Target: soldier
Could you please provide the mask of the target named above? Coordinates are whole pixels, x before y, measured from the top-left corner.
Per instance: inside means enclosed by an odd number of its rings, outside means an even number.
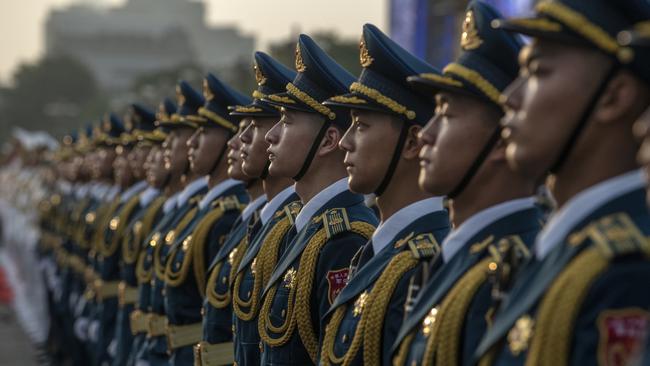
[[[318,340],[322,327],[321,320],[346,282],[351,258],[373,233],[377,221],[372,211],[363,204],[363,196],[349,191],[343,158],[345,154],[338,147],[339,141],[350,124],[349,114],[336,112],[321,104],[327,98],[347,92],[354,79],[307,36],[300,35],[296,49],[296,78],[286,86],[286,92],[268,95],[261,100],[282,107],[280,121],[270,129],[266,136],[270,162],[269,172],[272,176],[291,177],[296,181],[296,190],[304,206],[296,218],[285,253],[272,273],[263,293],[258,325],[263,346],[262,364],[306,365],[317,362]]]
[[[197,128],[188,141],[190,169],[195,176],[208,176],[208,191],[198,204],[196,214],[184,229],[177,230],[175,241],[170,250],[165,269],[165,310],[167,317],[167,340],[171,355],[170,364],[179,366],[184,365],[194,365],[193,346],[202,339],[202,317],[201,312],[205,287],[207,267],[225,239],[242,209],[250,201],[244,186],[240,181],[228,177],[226,155],[228,147],[227,141],[237,132],[236,118],[229,115],[228,106],[232,104],[245,104],[251,100],[231,88],[209,73],[203,81],[203,93],[206,100],[206,105],[198,110],[198,115],[190,115],[185,118],[195,123]]]
[[[371,239],[356,257],[352,265],[354,269],[346,286],[341,292],[326,315],[327,327],[321,337],[320,364],[373,365],[388,364],[390,360],[390,349],[404,316],[409,281],[420,264],[428,267],[440,251],[439,244],[449,231],[449,216],[443,205],[443,199],[421,191],[418,186],[420,143],[417,136],[421,129],[430,119],[433,113],[429,96],[410,89],[406,80],[409,75],[425,73],[438,74],[437,70],[404,50],[373,25],[365,24],[360,44],[360,60],[363,70],[357,82],[351,85],[349,94],[333,97],[325,101],[325,105],[349,109],[352,117],[352,123],[339,144],[346,152],[345,161],[350,189],[355,192],[365,194],[375,193],[381,221]]]
[[[505,121],[506,155],[510,164],[520,174],[542,179],[548,172],[552,173],[552,191],[559,206],[535,242],[534,259],[519,276],[475,353],[481,364],[513,365],[517,364],[589,365],[631,364],[640,354],[648,327],[650,292],[638,290],[646,286],[650,273],[646,235],[650,230],[650,218],[644,203],[644,179],[634,159],[639,146],[632,135],[632,124],[648,106],[650,90],[634,70],[647,69],[647,63],[637,59],[633,51],[616,43],[616,33],[650,17],[649,3],[638,1],[541,1],[536,7],[536,17],[497,21],[495,27],[533,36],[530,50],[520,56],[521,75],[509,88],[504,99],[509,112]]]
[[[130,212],[127,212],[126,207],[120,215],[127,218],[125,222],[118,222],[114,236],[119,228],[119,235],[113,237],[115,251],[113,255],[117,257],[119,271],[118,304],[114,337],[109,349],[113,352],[113,365],[125,365],[129,356],[133,341],[133,337],[130,327],[130,317],[136,297],[137,292],[134,268],[134,264],[139,248],[139,243],[132,243],[134,226],[148,210],[150,205],[162,205],[162,199],[158,199],[160,195],[160,190],[154,187],[145,178],[146,167],[145,160],[152,147],[152,141],[146,136],[152,136],[154,128],[155,114],[147,108],[139,104],[132,104],[125,118],[126,125],[134,124],[131,133],[134,145],[127,154],[122,153],[125,159],[120,159],[120,163],[115,165],[129,165],[127,170],[125,166],[118,170],[131,175],[135,183],[129,193],[133,194],[131,204]],[[142,221],[139,222],[138,227],[142,228]],[[137,192],[142,188],[141,192]]]
[[[260,339],[257,327],[261,293],[266,284],[274,267],[286,248],[283,244],[287,238],[296,216],[302,206],[293,186],[293,180],[289,178],[272,176],[268,174],[269,163],[267,151],[269,145],[265,138],[266,134],[280,119],[279,109],[264,102],[258,98],[271,94],[282,92],[286,84],[292,81],[296,73],[262,52],[256,52],[254,67],[258,88],[252,95],[258,96],[251,105],[235,107],[233,114],[251,118],[251,124],[241,133],[243,168],[244,173],[251,177],[259,177],[263,182],[263,186],[268,202],[261,210],[258,222],[251,230],[248,242],[233,249],[233,263],[229,266],[222,266],[222,271],[231,266],[233,275],[230,279],[235,351],[235,362],[239,365],[260,365]],[[219,277],[215,276],[215,284]]]
[[[129,314],[129,327],[133,338],[125,365],[131,366],[135,365],[138,352],[142,347],[146,339],[147,327],[145,323],[145,314],[146,308],[141,308],[141,300],[147,298],[140,286],[145,286],[145,281],[148,285],[151,279],[147,277],[147,273],[143,273],[141,264],[144,259],[142,254],[148,247],[144,240],[158,221],[162,218],[165,204],[171,207],[167,198],[171,174],[165,167],[164,160],[164,150],[162,145],[166,139],[168,134],[166,129],[158,126],[151,133],[142,133],[142,142],[147,141],[152,144],[151,149],[146,161],[146,179],[148,183],[155,191],[151,195],[156,195],[146,209],[141,210],[141,216],[136,216],[127,232],[122,243],[122,259],[124,266],[123,270],[125,287],[125,309],[128,305],[126,302],[127,292],[131,292],[129,286],[134,286],[136,290],[133,308]],[[167,98],[159,104],[158,111],[155,115],[154,127],[161,121],[167,120],[176,110],[175,104]],[[141,207],[145,204],[141,200]]]
[[[158,121],[160,127],[168,128],[169,132],[163,145],[164,151],[163,155],[165,168],[170,172],[166,192],[168,198],[163,206],[162,215],[143,243],[146,249],[140,254],[136,270],[138,277],[138,309],[146,314],[144,321],[147,331],[147,338],[138,351],[136,363],[140,360],[146,361],[153,365],[168,364],[168,351],[166,335],[166,319],[164,305],[164,274],[166,259],[177,232],[183,231],[180,225],[189,223],[196,212],[195,207],[207,190],[207,178],[196,176],[189,168],[187,141],[195,131],[196,125],[185,117],[195,115],[204,103],[204,98],[183,80],[177,86],[178,110],[170,117]]]
[[[424,190],[449,197],[454,229],[442,244],[442,263],[429,279],[402,327],[393,350],[395,365],[428,364],[472,364],[472,353],[486,328],[492,303],[492,285],[487,275],[488,269],[503,270],[497,275],[514,276],[517,262],[528,258],[529,249],[541,227],[542,212],[535,204],[534,196],[536,181],[526,176],[518,176],[510,170],[504,156],[505,146],[500,141],[501,128],[499,122],[504,113],[500,98],[503,91],[516,77],[518,72],[517,57],[521,44],[518,38],[500,30],[492,30],[490,23],[500,15],[490,5],[474,0],[468,5],[461,35],[461,53],[456,61],[446,66],[442,75],[423,74],[409,78],[414,87],[435,93],[437,114],[420,134],[423,141],[421,183]],[[462,141],[467,147],[460,152],[457,148]],[[514,264],[505,259],[512,257]]]

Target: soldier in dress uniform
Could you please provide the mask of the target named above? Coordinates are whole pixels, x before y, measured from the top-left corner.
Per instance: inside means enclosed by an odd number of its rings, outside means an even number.
[[[129,327],[133,338],[128,356],[125,365],[132,366],[136,364],[137,355],[145,342],[147,329],[145,312],[148,310],[143,306],[143,302],[148,303],[148,293],[142,288],[151,282],[150,274],[143,270],[142,264],[144,260],[142,253],[146,251],[148,244],[144,240],[156,224],[163,216],[164,206],[168,201],[167,199],[170,187],[171,173],[165,168],[163,143],[167,137],[167,130],[158,126],[151,132],[142,133],[142,142],[147,141],[152,144],[146,163],[146,179],[152,190],[150,194],[156,197],[147,198],[148,194],[144,192],[141,198],[140,204],[143,208],[140,215],[136,216],[127,230],[122,245],[123,277],[124,287],[125,311],[128,306],[126,298],[133,296],[126,294],[132,292],[132,285],[135,289],[132,309],[129,315]],[[176,111],[176,105],[167,98],[160,103],[155,118],[154,127],[158,121],[168,120]],[[122,340],[118,339],[118,348]],[[151,201],[147,206],[146,201]]]
[[[504,122],[507,158],[517,173],[541,179],[550,171],[552,179],[552,191],[559,207],[536,240],[533,259],[517,279],[474,355],[480,364],[516,365],[520,364],[587,365],[617,365],[634,363],[640,355],[649,326],[650,291],[641,291],[650,277],[647,236],[650,231],[650,218],[644,203],[644,178],[634,158],[640,145],[633,138],[632,125],[647,107],[650,94],[647,83],[633,71],[648,65],[637,59],[634,50],[617,44],[616,36],[621,31],[650,18],[650,4],[643,1],[591,1],[559,0],[539,2],[534,17],[496,21],[495,27],[532,36],[531,48],[520,56],[521,74],[505,94],[504,102],[509,112]]]
[[[502,260],[511,256],[520,261],[528,257],[529,249],[541,227],[543,212],[536,206],[534,196],[536,181],[530,177],[517,175],[509,169],[505,156],[505,145],[500,141],[501,129],[499,122],[504,113],[501,97],[503,90],[516,78],[518,71],[517,56],[522,44],[516,36],[491,28],[491,22],[501,16],[494,8],[480,1],[473,1],[467,7],[461,37],[461,53],[457,59],[445,67],[442,75],[422,74],[408,78],[414,87],[435,94],[437,114],[420,134],[423,142],[421,180],[422,187],[427,191],[449,197],[454,229],[442,244],[441,264],[428,280],[403,325],[393,349],[393,365],[425,364],[466,365],[472,364],[472,353],[488,325],[490,309],[493,305],[492,284],[487,275],[489,269],[497,271],[504,265],[503,275],[515,276],[516,267],[510,261]],[[461,143],[466,147],[461,151],[457,150]]]
[[[196,124],[186,117],[196,116],[205,103],[204,98],[186,82],[182,81],[177,86],[178,111],[168,120],[160,121],[160,126],[170,129],[165,144],[164,159],[165,165],[171,173],[170,184],[170,192],[176,192],[177,196],[171,196],[163,207],[164,215],[146,240],[147,248],[142,254],[144,263],[139,263],[143,272],[152,271],[149,287],[143,286],[141,295],[149,294],[149,303],[140,303],[140,310],[147,309],[148,336],[141,357],[153,365],[168,365],[170,351],[168,347],[166,334],[167,318],[165,314],[165,276],[166,260],[176,238],[191,221],[197,212],[199,203],[207,191],[207,177],[197,175],[190,167],[188,156],[189,146],[187,142],[196,130]]]
[[[134,183],[129,193],[132,197],[127,205],[133,207],[124,207],[121,213],[116,216],[118,221],[112,238],[115,249],[113,263],[117,262],[119,274],[118,294],[117,298],[118,304],[114,336],[109,349],[112,353],[113,359],[112,364],[116,366],[126,365],[133,342],[133,335],[130,328],[130,317],[136,297],[137,292],[134,268],[134,262],[139,249],[139,243],[134,248],[133,237],[134,224],[146,213],[150,205],[162,205],[161,200],[156,200],[160,195],[160,190],[151,186],[151,182],[145,180],[146,168],[146,157],[152,150],[152,141],[148,138],[153,136],[155,117],[155,113],[143,105],[135,103],[131,105],[124,119],[127,126],[132,125],[128,130],[132,130],[131,135],[133,145],[129,152],[123,151],[115,165],[126,165],[117,170],[132,176]],[[141,220],[138,226],[142,228]]]
[[[269,145],[265,138],[266,134],[280,119],[279,109],[260,100],[262,96],[282,92],[287,83],[292,81],[296,73],[262,52],[256,52],[254,58],[254,69],[258,87],[252,94],[257,97],[254,102],[247,106],[235,106],[232,114],[252,119],[251,123],[241,134],[243,170],[246,175],[262,179],[264,191],[268,202],[260,211],[259,219],[252,228],[247,241],[232,250],[232,264],[222,266],[221,273],[232,267],[230,280],[233,315],[233,327],[235,350],[235,363],[239,365],[260,365],[260,339],[257,327],[261,293],[285,248],[283,244],[295,219],[302,206],[294,188],[292,178],[273,176],[268,174],[269,163],[267,150]],[[214,285],[225,276],[214,275]]]
[[[249,200],[244,184],[228,176],[228,165],[226,157],[229,139],[238,131],[238,119],[229,115],[228,106],[234,104],[247,104],[251,99],[239,93],[209,73],[203,81],[203,92],[206,102],[205,106],[199,109],[197,115],[190,115],[185,118],[196,124],[196,130],[188,141],[190,170],[195,176],[207,176],[209,190],[197,205],[196,212],[190,222],[182,229],[176,229],[176,238],[169,252],[165,269],[165,310],[167,318],[167,340],[171,355],[170,364],[178,366],[194,364],[193,346],[202,339],[202,317],[201,312],[206,284],[206,270],[212,259],[223,244],[235,221]]]
[[[298,39],[295,62],[297,77],[287,85],[284,93],[267,95],[262,101],[281,107],[281,119],[265,136],[269,144],[270,174],[275,176],[290,177],[296,181],[295,188],[304,206],[296,218],[285,252],[272,273],[263,293],[258,325],[262,344],[262,364],[304,365],[317,363],[318,339],[324,326],[320,321],[346,282],[351,258],[373,233],[377,220],[373,212],[364,205],[363,196],[349,191],[344,163],[344,152],[337,147],[350,122],[349,114],[335,111],[321,104],[325,99],[348,92],[354,78],[330,57],[308,36],[302,34]]]
[[[321,337],[320,365],[372,365],[389,364],[391,347],[403,319],[410,280],[420,264],[427,268],[440,252],[439,245],[449,231],[449,216],[443,205],[443,199],[422,191],[418,188],[420,142],[417,135],[433,114],[430,96],[411,89],[406,80],[409,75],[426,73],[439,74],[436,69],[404,50],[372,24],[365,24],[360,44],[360,62],[363,70],[357,82],[353,83],[348,94],[332,97],[325,101],[324,105],[342,108],[340,113],[351,112],[352,123],[339,144],[346,153],[345,161],[350,189],[355,192],[365,194],[375,193],[381,221],[371,239],[355,257],[352,263],[353,273],[326,315],[327,327]]]

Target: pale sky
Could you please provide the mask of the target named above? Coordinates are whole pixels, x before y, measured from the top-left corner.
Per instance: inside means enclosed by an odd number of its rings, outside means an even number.
[[[387,0],[204,0],[207,2],[208,22],[212,24],[236,24],[247,34],[256,36],[258,48],[265,49],[270,41],[286,38],[296,30],[307,33],[323,29],[335,29],[339,34],[357,39],[360,35],[362,25],[368,21],[385,30],[388,23]],[[0,82],[7,82],[14,68],[21,62],[35,60],[41,55],[44,47],[44,40],[42,27],[47,15],[48,9],[77,2],[111,4],[120,4],[127,0],[0,0]]]

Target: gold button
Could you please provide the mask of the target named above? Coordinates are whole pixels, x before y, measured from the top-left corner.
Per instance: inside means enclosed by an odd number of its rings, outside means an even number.
[[[222,278],[222,283],[225,284],[227,283],[227,277],[225,276],[223,277]]]
[[[342,338],[342,342],[345,343],[347,342],[348,338],[347,334],[343,334]]]
[[[250,298],[251,296],[251,291],[248,291],[247,294],[247,298]]]
[[[261,341],[260,341],[258,345],[259,347],[260,353],[263,349],[263,345]]]
[[[235,327],[236,326],[232,325],[231,328],[232,333],[236,332],[235,331]]]
[[[205,309],[206,308],[202,307],[200,312],[202,317],[206,316],[205,315]]]
[[[286,315],[286,311],[284,308],[281,312],[281,316],[284,318]]]

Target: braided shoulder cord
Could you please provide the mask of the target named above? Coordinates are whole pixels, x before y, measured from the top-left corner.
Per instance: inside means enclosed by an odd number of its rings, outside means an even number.
[[[206,287],[206,296],[210,305],[218,309],[226,308],[230,303],[231,298],[229,289],[223,294],[218,293],[216,289],[223,265],[225,261],[230,260],[227,256],[224,260],[216,264],[209,276]],[[232,250],[230,254],[233,258],[233,266],[234,264],[234,260],[237,255],[237,252],[244,251],[248,244],[247,234],[244,236],[234,249]],[[225,278],[225,284],[229,286],[229,279]]]
[[[492,258],[487,258],[480,262],[471,269],[461,278],[450,292],[448,301],[443,301],[441,308],[436,317],[436,320],[440,325],[436,328],[439,333],[437,350],[435,350],[437,365],[455,365],[460,363],[460,346],[465,318],[471,303],[477,291],[487,280],[487,267]]]
[[[142,242],[151,229],[155,217],[165,201],[165,197],[162,196],[155,199],[147,209],[142,219],[139,223],[134,224],[133,230],[129,234],[131,235],[125,235],[122,242],[122,251],[123,261],[127,264],[133,264],[138,259],[138,255],[142,247]],[[139,226],[137,229],[135,225]]]
[[[250,268],[254,278],[253,289],[251,293],[251,297],[248,301],[244,301],[240,295],[241,282],[246,272],[242,271],[237,274],[234,281],[234,285],[232,289],[233,294],[233,310],[236,316],[243,321],[251,321],[256,317],[259,309],[259,298],[261,294],[262,287],[266,285],[277,262],[279,254],[279,249],[283,239],[291,227],[291,223],[288,216],[276,223],[276,224],[265,238],[256,258],[253,262],[256,268]],[[248,308],[247,312],[244,308]]]
[[[196,266],[197,259],[195,257],[195,246],[202,250],[206,237],[214,221],[222,217],[224,211],[218,207],[213,210],[201,220],[191,234],[186,237],[181,245],[177,245],[170,254],[166,264],[165,274],[165,281],[169,286],[177,287],[183,284],[186,280],[190,267]],[[179,251],[185,252],[180,268],[176,271],[174,269],[175,259]],[[204,262],[202,252],[200,256],[200,263]]]
[[[539,308],[536,323],[537,327],[526,362],[526,366],[559,365],[568,365],[574,325],[585,298],[592,284],[600,274],[608,268],[609,262],[597,248],[590,248],[585,250],[574,259],[560,275],[543,298]]]
[[[299,334],[303,344],[308,352],[312,360],[316,363],[318,348],[318,339],[312,323],[310,311],[311,307],[310,301],[314,278],[318,259],[321,249],[328,241],[327,233],[324,227],[314,235],[308,244],[301,258],[297,276],[299,280],[297,285],[296,304],[296,318]],[[360,221],[355,221],[350,224],[351,228],[347,232],[357,233],[367,239],[371,237],[375,229],[373,225]]]
[[[120,240],[124,231],[127,226],[129,217],[139,202],[139,197],[136,195],[129,200],[122,208],[117,218],[119,220],[117,226],[113,229],[110,223],[108,229],[113,231],[110,243],[105,243],[105,240],[101,240],[97,242],[99,245],[99,252],[105,257],[112,256],[117,250],[121,241]],[[104,234],[103,229],[102,231],[102,237]]]
[[[389,303],[392,296],[398,283],[405,273],[416,267],[418,263],[418,259],[414,258],[411,252],[403,252],[395,256],[379,278],[376,283],[368,298],[367,303],[369,307],[362,315],[362,320],[364,320],[363,343],[363,356],[364,364],[373,365],[377,365],[381,364],[381,352],[382,330]]]
[[[153,260],[154,264],[154,274],[159,280],[164,281],[165,279],[165,275],[166,263],[161,263],[160,251],[164,245],[172,245],[172,243],[167,243],[165,238],[165,243],[158,243]],[[195,207],[186,213],[178,224],[173,231],[175,233],[181,233],[194,217],[198,209]],[[167,231],[168,235],[172,231]]]
[[[197,226],[193,233],[190,245],[190,249],[192,252],[192,259],[195,281],[196,281],[198,290],[202,297],[205,297],[206,275],[206,266],[207,264],[205,258],[206,245],[208,240],[208,236],[215,223],[222,218],[225,213],[222,207],[217,207],[205,216]]]
[[[392,366],[404,366],[409,353],[410,347],[415,337],[417,331],[417,327],[416,329],[405,337],[402,341],[399,348],[398,352],[395,356],[392,361]]]

